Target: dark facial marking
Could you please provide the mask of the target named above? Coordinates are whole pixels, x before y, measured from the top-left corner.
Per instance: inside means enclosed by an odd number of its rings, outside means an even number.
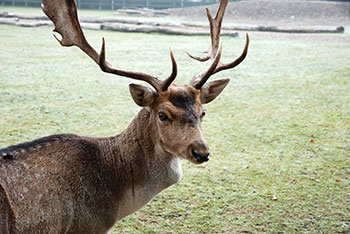
[[[175,106],[180,108],[184,110],[184,113],[183,118],[181,122],[187,123],[194,124],[198,118],[197,117],[195,109],[195,102],[194,95],[183,90],[181,90],[172,95],[169,96],[169,101]]]

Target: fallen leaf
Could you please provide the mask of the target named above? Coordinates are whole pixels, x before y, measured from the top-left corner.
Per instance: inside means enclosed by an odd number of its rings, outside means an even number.
[[[336,182],[340,182],[340,180],[338,179],[336,179]]]
[[[310,143],[314,143],[314,139],[312,137],[309,141]]]
[[[297,180],[291,177],[288,177],[289,180],[291,180],[290,183],[294,184],[298,181]]]

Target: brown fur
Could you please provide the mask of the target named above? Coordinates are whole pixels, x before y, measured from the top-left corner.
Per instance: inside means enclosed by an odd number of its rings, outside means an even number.
[[[1,184],[0,185],[0,233],[3,234],[11,234],[16,233],[15,226],[15,219],[14,210],[6,192]]]
[[[170,161],[177,155],[195,162],[190,153],[189,148],[199,139],[204,148],[200,128],[200,118],[201,108],[199,92],[188,86],[178,86],[172,85],[168,91],[161,93],[151,107],[142,109],[124,132],[114,137],[102,138],[94,138],[71,135],[54,135],[0,150],[0,200],[2,220],[6,219],[6,225],[0,224],[2,233],[13,233],[13,229],[20,233],[106,233],[119,218],[119,202],[127,190],[131,190],[134,195],[136,187],[146,184],[157,193],[176,182],[168,169]],[[192,97],[189,103],[183,100],[184,105],[191,105],[191,108],[177,107],[169,100],[169,96],[184,95],[184,92]],[[159,121],[157,113],[161,109],[168,112],[173,122],[164,124]],[[184,124],[188,109],[195,118],[195,125],[188,123]],[[158,175],[156,180],[153,175]]]

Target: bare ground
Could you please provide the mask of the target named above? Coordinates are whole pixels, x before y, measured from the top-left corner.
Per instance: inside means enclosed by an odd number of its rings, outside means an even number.
[[[350,1],[346,2],[324,1],[296,0],[245,0],[247,1],[230,2],[227,8],[225,16],[224,23],[231,23],[247,25],[272,26],[344,26],[346,34],[303,34],[281,33],[259,32],[250,32],[251,36],[271,39],[276,38],[282,39],[305,40],[315,42],[327,42],[350,43],[350,37],[349,33],[350,27]],[[201,20],[206,18],[205,9],[207,6],[212,14],[216,11],[218,4],[213,5],[180,9],[170,9],[166,11],[173,16]]]
[[[350,1],[346,2],[324,1],[319,1],[297,0],[293,1],[289,0],[246,0],[244,1],[230,2],[227,7],[225,17],[226,22],[232,22],[250,24],[285,25],[339,25],[350,24]],[[167,12],[174,16],[191,18],[192,19],[202,19],[206,17],[205,12],[205,8],[208,7],[211,12],[215,12],[219,4],[213,4],[215,5],[177,9],[168,9]]]

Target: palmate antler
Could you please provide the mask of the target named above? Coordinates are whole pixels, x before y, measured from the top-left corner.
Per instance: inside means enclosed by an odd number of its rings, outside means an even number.
[[[210,24],[211,44],[203,57],[191,55],[188,51],[187,53],[190,57],[201,62],[206,61],[210,59],[213,60],[211,66],[206,70],[202,72],[197,73],[192,79],[190,83],[194,88],[200,89],[206,82],[210,76],[220,71],[233,68],[240,64],[245,58],[248,52],[249,40],[248,33],[246,36],[246,42],[245,47],[241,55],[234,61],[230,63],[224,64],[220,62],[222,46],[220,42],[220,36],[221,26],[224,15],[228,2],[228,0],[221,0],[220,3],[219,8],[214,19],[207,8],[206,10],[208,19]]]
[[[54,32],[58,32],[62,37],[61,41],[55,36],[62,46],[77,46],[96,62],[100,67],[102,71],[134,79],[145,81],[154,87],[158,92],[166,90],[175,78],[177,74],[177,67],[175,59],[171,50],[170,53],[172,64],[172,72],[170,76],[163,81],[152,75],[145,73],[126,70],[114,66],[105,60],[105,43],[103,38],[102,46],[100,54],[88,43],[81,28],[78,18],[76,4],[74,0],[43,0],[42,8],[44,12],[51,20],[55,26]]]

